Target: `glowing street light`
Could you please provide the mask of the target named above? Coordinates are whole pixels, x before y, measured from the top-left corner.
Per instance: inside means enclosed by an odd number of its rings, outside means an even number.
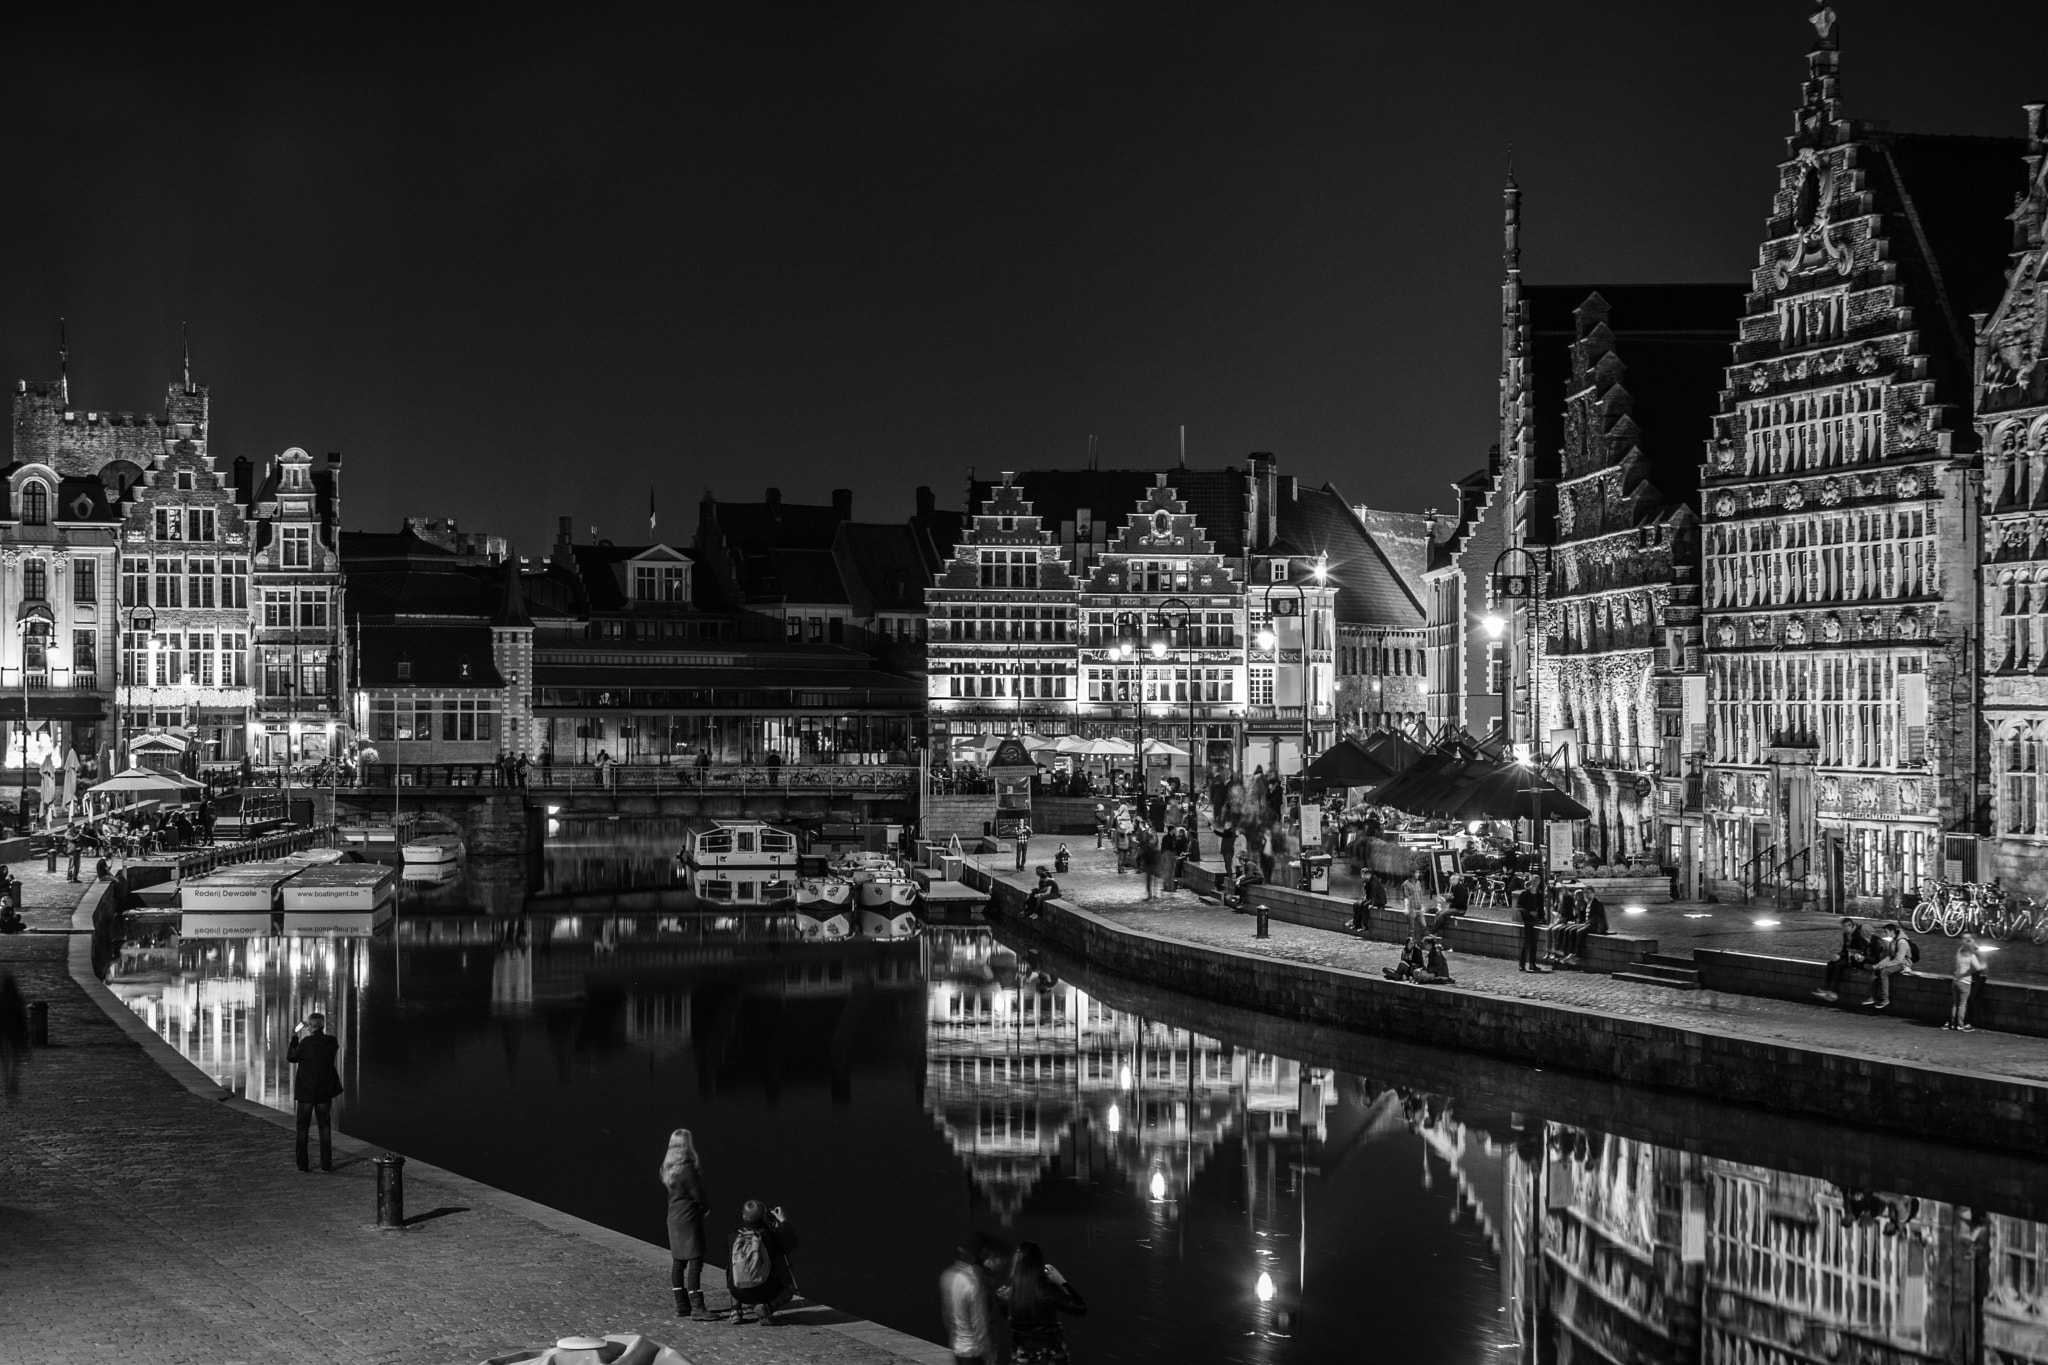
[[[1497,613],[1488,613],[1482,620],[1482,624],[1489,636],[1496,639],[1500,638],[1505,628],[1505,619]]]
[[[1270,652],[1277,642],[1277,638],[1272,630],[1261,630],[1256,638],[1257,647],[1262,651]]]

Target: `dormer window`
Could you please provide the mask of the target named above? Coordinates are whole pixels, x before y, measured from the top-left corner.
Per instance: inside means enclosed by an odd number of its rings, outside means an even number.
[[[410,660],[402,658],[396,661],[396,677],[399,682],[409,682],[412,677],[412,665]]]
[[[176,480],[176,487],[182,491],[191,491],[195,489],[195,476],[192,470],[182,470],[177,473]]]
[[[1274,559],[1271,563],[1271,581],[1276,582],[1289,581],[1289,561],[1285,559]]]
[[[48,525],[49,516],[49,494],[47,485],[39,480],[31,479],[22,486],[22,520],[24,525],[37,526]]]
[[[459,678],[466,681],[470,679],[472,674],[472,667],[470,657],[465,654],[460,657],[458,665],[459,673]]]

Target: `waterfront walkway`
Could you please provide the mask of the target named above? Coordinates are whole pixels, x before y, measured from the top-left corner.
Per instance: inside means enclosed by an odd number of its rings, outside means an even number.
[[[2048,1039],[1981,1031],[1967,1035],[1875,1012],[1712,991],[1682,992],[1575,971],[1523,974],[1511,960],[1460,953],[1450,959],[1456,985],[1436,988],[1565,1005],[1682,1028],[1698,1028],[1884,1060],[1930,1065],[1953,1072],[2048,1081]],[[1267,940],[1255,938],[1253,917],[1234,913],[1185,889],[1145,899],[1145,877],[1136,873],[1116,873],[1113,852],[1094,850],[1091,839],[1070,838],[1074,870],[1059,878],[1064,898],[1120,926],[1193,943],[1321,966],[1376,974],[1398,961],[1401,946],[1272,920]],[[1026,890],[1036,879],[984,854],[979,865]],[[1945,968],[1948,953],[1931,940],[1923,971]],[[1050,859],[1034,845],[1031,866]],[[1506,920],[1505,911],[1480,912]]]
[[[20,864],[32,934],[0,938],[0,970],[13,972],[29,999],[49,1002],[52,1047],[32,1052],[17,1101],[0,1100],[0,1359],[65,1364],[137,1359],[172,1365],[471,1362],[578,1333],[637,1331],[675,1346],[698,1365],[882,1365],[951,1359],[934,1347],[818,1307],[797,1307],[775,1328],[679,1322],[671,1313],[667,1252],[431,1168],[408,1166],[405,1230],[375,1230],[373,1148],[338,1137],[335,1172],[302,1174],[293,1167],[290,1119],[242,1101],[205,1097],[218,1091],[139,1027],[126,1028],[71,976],[68,927],[82,888],[43,873],[42,863]]]

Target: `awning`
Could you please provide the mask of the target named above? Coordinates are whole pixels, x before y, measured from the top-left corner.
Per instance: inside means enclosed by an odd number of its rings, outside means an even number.
[[[1374,758],[1360,741],[1347,737],[1320,755],[1309,765],[1306,775],[1310,786],[1372,787],[1384,782],[1394,774]]]
[[[40,693],[30,692],[28,713],[32,722],[46,720],[94,721],[106,718],[105,699],[92,693]],[[11,693],[0,693],[0,720],[21,719],[23,698],[18,690]]]

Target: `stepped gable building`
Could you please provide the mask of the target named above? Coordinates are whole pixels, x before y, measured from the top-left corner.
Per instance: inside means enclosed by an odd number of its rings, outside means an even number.
[[[1410,631],[1419,649],[1423,616],[1419,600],[1337,489],[1305,489],[1267,454],[1254,454],[1247,468],[1006,472],[999,481],[969,483],[970,523],[932,589],[931,697],[934,735],[949,754],[976,735],[1014,732],[1136,740],[1141,717],[1145,736],[1191,751],[1198,767],[1299,770],[1304,746],[1317,753],[1338,734],[1338,632]],[[1125,659],[1117,650],[1119,621],[1149,627],[1163,617],[1187,623],[1164,654]]]
[[[2003,297],[1977,327],[1975,413],[1984,462],[1983,731],[1988,750],[1990,820],[1983,827],[1996,838],[1987,865],[1967,870],[1978,880],[1998,876],[2009,885],[2038,886],[2048,872],[2048,792],[2042,787],[2048,759],[2048,332],[2048,134],[2041,104],[2027,105],[2026,191],[2012,213],[2011,274]]]
[[[342,578],[338,528],[341,457],[332,452],[320,468],[306,451],[294,447],[278,455],[248,504],[254,539],[251,555],[255,660],[251,676],[256,708],[248,730],[251,762],[268,765],[319,761],[345,741],[350,721],[342,690],[346,674],[342,611]],[[246,460],[235,461],[237,485],[246,490],[252,473]]]
[[[1536,439],[1554,473],[1555,527],[1549,562],[1540,701],[1545,739],[1569,757],[1570,791],[1593,813],[1586,834],[1588,851],[1605,863],[1650,853],[1684,873],[1704,856],[1698,780],[1705,747],[1704,686],[1699,645],[1700,573],[1696,439],[1717,412],[1725,362],[1744,305],[1744,285],[1528,286],[1523,292],[1525,326],[1529,329]]]
[[[70,407],[65,386],[23,383],[17,385],[13,457],[0,490],[0,607],[9,622],[39,622],[39,630],[9,630],[0,642],[0,741],[17,789],[24,759],[32,769],[75,750],[87,772],[96,772],[102,752],[121,739],[116,650],[121,621],[117,602],[122,490],[161,449],[164,420],[152,415],[77,412]]]
[[[1808,71],[1703,474],[1710,887],[1719,892],[1823,896],[1832,907],[1890,895],[1940,872],[1938,834],[1970,823],[1974,810],[1976,656],[1969,646],[1979,552],[1971,460],[1974,449],[1971,315],[1998,307],[2009,248],[2005,227],[2026,148],[2016,141],[1897,134],[1844,119],[1839,104],[1837,31],[1832,10],[1820,11]]]
[[[1491,576],[1497,557],[1507,544],[1508,503],[1503,495],[1505,478],[1499,446],[1489,449],[1487,465],[1453,484],[1458,511],[1431,546],[1423,579],[1425,613],[1425,699],[1428,729],[1431,735],[1462,731],[1481,736],[1503,732],[1507,660],[1504,643],[1485,629],[1484,622],[1493,612]]]
[[[170,389],[154,452],[143,442],[129,442],[100,469],[102,479],[123,488],[120,604],[123,618],[119,643],[122,695],[130,735],[143,730],[178,730],[197,747],[196,764],[233,764],[249,756],[249,727],[256,700],[250,674],[252,640],[250,578],[253,541],[246,508],[247,489],[221,473],[210,447],[210,397],[205,387],[194,383],[187,378]]]
[[[539,747],[533,716],[533,622],[527,612],[517,563],[449,536],[421,537],[410,520],[396,533],[346,532],[339,536],[339,554],[349,585],[347,604],[353,727],[379,754],[362,776],[369,787],[389,786],[393,765],[490,765],[502,754],[537,756]]]

